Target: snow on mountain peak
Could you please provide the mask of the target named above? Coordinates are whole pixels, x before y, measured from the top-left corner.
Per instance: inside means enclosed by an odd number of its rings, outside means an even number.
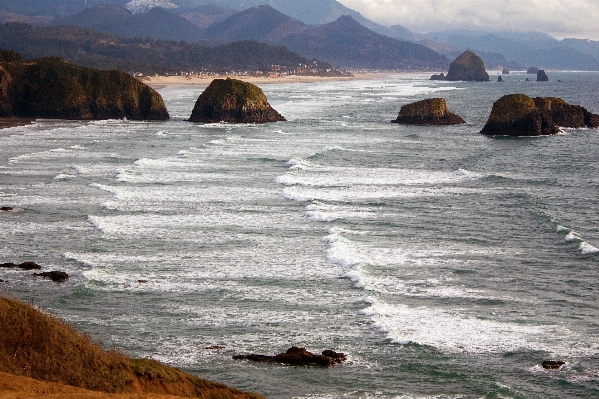
[[[146,12],[153,8],[158,7],[167,8],[178,8],[178,6],[174,4],[169,0],[133,0],[126,4],[125,7],[134,13],[141,13]]]

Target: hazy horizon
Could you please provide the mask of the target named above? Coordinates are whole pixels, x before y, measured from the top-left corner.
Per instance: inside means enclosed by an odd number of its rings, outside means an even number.
[[[341,4],[358,12],[375,22],[388,26],[398,24],[418,33],[455,29],[466,29],[490,31],[539,31],[550,35],[558,39],[573,38],[599,40],[599,4],[594,0],[577,0],[566,2],[555,0],[531,0],[524,2],[513,0],[505,0],[501,2],[494,0],[380,0],[338,0]]]

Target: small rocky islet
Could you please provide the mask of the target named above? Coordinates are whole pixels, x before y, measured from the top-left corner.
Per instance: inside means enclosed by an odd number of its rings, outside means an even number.
[[[135,120],[168,120],[169,115],[162,98],[154,89],[125,72],[116,70],[101,70],[74,65],[61,58],[50,57],[27,61],[16,52],[0,50],[0,117],[42,118],[76,120],[128,119]]]
[[[442,98],[432,98],[419,101],[402,106],[398,116],[392,123],[410,124],[417,125],[450,125],[466,123],[464,119],[448,110],[446,100]]]
[[[226,79],[214,79],[197,100],[189,120],[190,122],[211,123],[227,122],[234,123],[261,123],[287,121],[284,117],[271,107],[263,91],[256,85],[236,79],[228,78]]]
[[[554,97],[542,97],[532,98],[524,94],[510,94],[502,97],[495,102],[488,120],[480,133],[485,135],[522,136],[534,136],[553,135],[561,132],[560,127],[571,128],[599,128],[599,116],[590,112],[582,106],[569,104],[562,99]]]

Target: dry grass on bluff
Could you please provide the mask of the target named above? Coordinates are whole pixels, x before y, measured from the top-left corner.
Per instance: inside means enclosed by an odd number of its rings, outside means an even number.
[[[112,393],[145,393],[191,397],[200,397],[206,399],[264,399],[260,395],[241,391],[191,375],[149,359],[131,359],[117,352],[104,351],[100,346],[58,319],[44,314],[30,305],[0,297],[0,372],[97,391]]]

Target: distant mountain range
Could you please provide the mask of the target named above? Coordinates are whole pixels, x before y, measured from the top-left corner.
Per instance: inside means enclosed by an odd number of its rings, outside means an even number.
[[[317,58],[340,68],[423,70],[440,70],[448,68],[449,59],[422,45],[394,39],[376,33],[364,27],[351,17],[345,16],[327,24],[318,26],[311,26],[284,14],[269,6],[263,5],[232,14],[221,20],[217,20],[213,14],[214,22],[202,30],[199,25],[194,25],[192,17],[197,14],[198,9],[181,9],[182,15],[176,15],[169,10],[157,7],[147,12],[135,14],[131,11],[119,5],[99,5],[64,18],[57,19],[55,23],[91,28],[128,37],[150,37],[169,40],[206,41],[213,43],[223,43],[247,40],[252,40],[271,44],[282,45],[309,58]],[[211,11],[220,12],[213,5]],[[219,9],[223,12],[230,13],[224,9]]]
[[[69,24],[96,29],[129,37],[144,37],[191,42],[210,41],[215,45],[240,40],[254,40],[274,44],[281,44],[308,57],[319,57],[340,66],[358,68],[403,69],[410,67],[444,69],[443,64],[428,51],[412,45],[424,46],[451,60],[468,48],[480,55],[489,70],[504,67],[514,70],[525,69],[533,65],[544,69],[599,70],[599,42],[574,39],[558,40],[546,34],[535,32],[490,32],[459,30],[429,33],[425,35],[413,33],[399,25],[387,27],[372,22],[359,13],[344,6],[336,0],[18,0],[0,0],[0,22],[18,21],[40,26],[52,24]],[[388,41],[390,37],[400,41]],[[351,16],[351,21],[344,17]]]

